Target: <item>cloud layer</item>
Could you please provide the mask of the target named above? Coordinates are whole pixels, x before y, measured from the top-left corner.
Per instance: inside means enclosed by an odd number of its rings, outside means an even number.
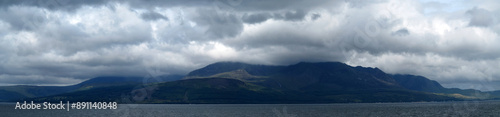
[[[449,87],[470,88],[485,90],[500,90],[493,82],[500,82],[500,27],[499,23],[500,1],[455,1],[449,2],[425,0],[418,1],[406,0],[361,1],[357,0],[313,0],[309,1],[295,0],[284,1],[276,0],[257,0],[253,1],[233,0],[201,0],[139,1],[135,0],[123,1],[108,0],[104,1],[68,1],[60,0],[38,1],[3,1],[0,8],[0,82],[4,85],[26,84],[43,85],[53,84],[58,85],[73,84],[89,78],[106,75],[143,76],[148,74],[147,69],[155,69],[168,74],[182,74],[214,62],[223,61],[237,61],[258,64],[283,65],[292,64],[302,61],[339,61],[354,65],[377,67],[389,73],[422,75],[440,82]]]

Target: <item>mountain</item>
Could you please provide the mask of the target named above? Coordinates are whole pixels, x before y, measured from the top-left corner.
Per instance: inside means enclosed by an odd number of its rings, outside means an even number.
[[[434,92],[438,93],[447,90],[447,89],[443,87],[436,81],[431,80],[426,78],[422,76],[408,75],[403,75],[397,74],[391,76],[402,86],[408,89],[419,91],[430,92]]]
[[[302,62],[297,64],[288,66],[276,73],[270,76],[269,80],[263,83],[269,86],[300,90],[325,90],[327,89],[331,91],[338,90],[361,89],[381,89],[386,88],[393,89],[402,88],[391,78],[386,76],[382,76],[368,72],[366,71],[381,71],[375,68],[358,68],[352,67],[343,63],[336,62],[332,62],[310,63]],[[275,84],[273,85],[269,85],[267,84]]]
[[[156,84],[153,91],[143,91],[147,94],[136,94],[140,89],[135,89],[133,85],[126,85],[110,87],[104,87],[46,97],[31,99],[37,102],[49,101],[53,102],[57,102],[61,100],[70,101],[79,101],[104,102],[115,101],[121,103],[200,103],[204,104],[211,103],[221,104],[226,103],[230,104],[243,103],[259,104],[262,103],[335,103],[358,102],[397,102],[420,101],[438,101],[457,100],[454,98],[430,94],[421,92],[402,90],[386,90],[376,89],[344,91],[323,95],[312,94],[308,92],[300,92],[296,91],[270,88],[250,83],[235,79],[223,78],[202,78],[198,79],[181,80]]]
[[[211,64],[207,66],[200,69],[195,70],[189,73],[183,79],[209,78],[215,78],[213,77],[224,78],[229,78],[236,79],[248,82],[257,82],[264,81],[262,80],[286,67],[282,66],[275,66],[257,65],[235,62],[216,62],[218,63]]]
[[[379,88],[401,88],[396,81],[382,71],[376,68],[352,67],[343,63],[337,62],[328,62],[312,63],[302,62],[297,64],[286,66],[275,66],[255,65],[233,62],[218,62],[220,63],[215,63],[189,73],[184,79],[207,78],[219,77],[224,78],[231,78],[246,81],[261,81],[256,83],[265,86],[277,88],[292,89],[298,90],[310,88],[315,89],[333,89],[337,90],[354,89]]]
[[[446,88],[440,85],[437,81],[431,80],[422,76],[408,75],[403,75],[397,74],[391,76],[402,86],[408,89],[418,91],[447,94],[463,97],[470,98],[475,98],[486,99],[491,98],[495,96],[499,96],[498,94],[485,92],[479,90],[469,89],[448,88]]]
[[[165,82],[178,80],[184,77],[183,75],[161,75],[163,76],[158,76],[154,78],[144,77],[131,77],[111,76],[103,76],[90,79],[75,85],[74,86],[82,87],[83,86],[101,86],[118,85],[131,84],[142,83],[146,83]]]
[[[362,67],[360,66],[355,67],[339,62],[319,62],[315,63],[307,62],[302,62],[292,65],[280,66],[255,65],[236,62],[218,62],[193,71],[181,79],[181,75],[173,79],[180,79],[167,82],[146,82],[136,78],[110,77],[99,77],[74,85],[79,88],[66,93],[62,93],[49,96],[31,98],[28,100],[43,101],[58,101],[62,100],[75,101],[116,101],[120,103],[340,103],[355,102],[359,103],[374,102],[407,102],[430,101],[442,101],[472,99],[492,99],[491,97],[485,98],[477,98],[478,96],[471,95],[471,91],[475,91],[474,94],[478,94],[475,90],[470,90],[450,89],[442,87],[439,83],[420,76],[406,75],[390,75],[377,68]],[[493,94],[498,92],[481,93],[480,94]]]
[[[354,67],[338,62],[323,62],[315,63],[303,62],[286,66],[276,66],[256,65],[234,62],[218,62],[196,70],[191,72],[181,80],[169,82],[152,84],[146,85],[141,87],[154,87],[147,90],[143,89],[142,94],[136,94],[139,89],[135,89],[133,85],[123,85],[117,86],[96,88],[35,99],[38,101],[56,101],[62,99],[68,100],[89,101],[119,101],[122,103],[128,103],[133,99],[137,103],[327,103],[350,102],[393,102],[457,100],[457,98],[410,90],[401,86],[389,75],[377,68]],[[137,102],[138,95],[143,98]],[[100,95],[106,95],[106,97],[96,97]],[[123,101],[124,97],[130,101]]]
[[[274,66],[256,65],[234,62],[218,62],[192,72],[183,79],[220,77],[238,79],[244,81],[261,81],[252,83],[278,89],[282,89],[293,90],[303,92],[318,92],[318,94],[330,94],[328,92],[340,92],[351,91],[355,92],[361,90],[370,91],[366,89],[397,90],[408,90],[432,93],[434,94],[465,99],[487,99],[500,96],[493,92],[484,92],[477,90],[470,89],[444,88],[437,82],[421,76],[409,75],[394,75],[388,74],[377,68],[362,67],[360,66],[354,67],[338,62],[319,62],[315,63],[301,62],[293,65],[285,66]],[[256,69],[266,69],[266,72],[247,72],[251,70],[256,71]]]
[[[74,85],[66,86],[31,86],[27,85],[9,86],[0,86],[0,101],[8,101],[14,99],[31,98],[48,96],[77,91],[90,89],[94,88],[105,87],[135,84],[158,82],[164,82],[178,80],[185,76],[179,75],[165,75],[156,77],[157,80],[151,81],[144,81],[144,77],[128,77],[106,76],[93,78]]]
[[[5,96],[0,96],[0,100],[2,101],[6,101],[14,99],[24,98],[37,97],[53,95],[68,92],[75,89],[74,87],[70,86],[34,86],[24,85],[21,85],[17,86],[1,86],[0,89],[1,94],[5,94]]]
[[[122,103],[126,103],[131,100],[137,103],[257,103],[261,101],[268,102],[280,101],[279,98],[284,96],[279,92],[275,90],[233,79],[221,78],[209,78],[205,79],[193,79],[161,83],[154,86],[158,90],[152,91],[152,96],[144,100],[133,99],[141,95],[133,95],[133,93],[139,89],[133,88],[137,85],[126,85],[111,87],[105,87],[82,91],[34,99],[36,101],[58,101],[59,99],[63,99],[71,101],[116,101]],[[123,97],[127,97],[127,100],[122,100]],[[128,95],[132,94],[132,96]]]
[[[487,92],[492,95],[494,99],[500,99],[500,90],[496,90],[498,91],[493,91]]]
[[[28,98],[22,94],[15,92],[3,90],[0,90],[0,101],[7,101],[19,99],[26,98]]]
[[[90,79],[75,85],[69,87],[81,88],[82,89],[86,89],[94,87],[102,87],[115,86],[131,84],[145,84],[161,82],[165,82],[178,80],[184,77],[183,75],[161,75],[163,76],[158,76],[154,78],[144,77],[131,77],[111,76],[103,76]]]

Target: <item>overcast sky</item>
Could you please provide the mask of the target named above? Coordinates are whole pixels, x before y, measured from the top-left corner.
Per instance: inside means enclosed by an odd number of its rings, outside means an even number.
[[[162,74],[182,74],[218,61],[236,61],[256,64],[277,65],[288,65],[303,61],[315,62],[322,61],[339,61],[355,66],[377,67],[388,73],[421,75],[440,82],[446,87],[471,88],[483,90],[500,90],[500,14],[500,2],[494,0],[468,1],[458,0],[440,1],[426,0],[382,0],[378,1],[352,0],[254,0],[250,1],[234,0],[158,0],[102,1],[96,0],[74,1],[52,0],[1,0],[0,5],[0,85],[30,84],[35,85],[63,85],[74,84],[96,76],[143,76],[148,75],[147,69]]]

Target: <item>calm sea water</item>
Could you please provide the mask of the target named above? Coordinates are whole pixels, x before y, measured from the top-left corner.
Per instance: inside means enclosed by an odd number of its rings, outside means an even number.
[[[181,117],[185,116],[208,117],[236,117],[240,116],[245,117],[318,117],[341,116],[378,116],[382,117],[393,116],[496,116],[500,117],[500,101],[469,101],[465,102],[433,102],[411,103],[367,103],[345,104],[120,104],[116,110],[72,110],[68,111],[64,110],[14,110],[15,104],[4,103],[0,104],[0,116],[48,116],[52,117],[57,116],[132,116],[166,116]]]

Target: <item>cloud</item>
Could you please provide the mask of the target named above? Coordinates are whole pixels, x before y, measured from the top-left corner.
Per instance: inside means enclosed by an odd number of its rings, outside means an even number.
[[[213,1],[197,0],[141,1],[137,0],[75,1],[52,0],[48,1],[14,1],[2,1],[0,7],[0,81],[10,84],[71,84],[93,77],[106,75],[139,76],[147,75],[146,69],[152,68],[170,74],[183,74],[211,63],[221,61],[239,61],[257,64],[286,65],[304,61],[316,62],[323,61],[339,61],[354,65],[378,67],[387,72],[420,75],[442,82],[447,86],[464,88],[481,84],[498,89],[485,82],[500,82],[499,68],[500,38],[498,34],[500,27],[497,22],[498,17],[494,15],[500,13],[499,4],[495,1],[469,2],[465,1],[453,2],[426,2],[409,0],[403,1],[390,0],[386,1],[332,0],[290,0],[286,1],[274,0],[255,0],[251,1],[229,0],[217,0]]]
[[[469,23],[470,26],[475,26],[486,27],[494,24],[495,22],[495,18],[494,20],[493,14],[492,14],[487,10],[475,7],[475,8],[472,9],[467,11],[466,13],[470,15],[472,17]]]
[[[312,14],[311,19],[314,20],[315,20],[321,17],[321,15],[319,14]]]
[[[33,0],[29,1],[9,0],[3,0],[1,5],[0,6],[3,7],[15,6],[19,5],[24,6],[32,6],[46,9],[51,10],[58,10],[69,11],[73,11],[82,7],[83,6],[85,6],[102,5],[112,0],[93,0],[81,1],[61,0]]]
[[[408,30],[405,28],[401,28],[403,29],[400,29],[392,33],[392,35],[402,36],[406,36],[410,34]]]
[[[206,26],[207,30],[206,33],[216,38],[233,37],[238,35],[238,34],[242,32],[243,28],[243,24],[241,20],[238,15],[229,12],[213,10],[214,9],[198,9],[197,12],[198,13],[194,20],[199,26]]]
[[[75,79],[68,77],[54,77],[48,76],[28,75],[8,75],[2,74],[4,75],[0,75],[0,79],[2,82],[1,86],[2,85],[22,84],[23,85],[39,85],[41,84],[54,86],[52,85],[59,85],[69,83],[76,83],[74,84],[81,82],[81,80]]]
[[[290,21],[301,21],[305,19],[305,18],[308,14],[306,11],[302,10],[294,10],[285,12],[271,14],[269,13],[263,13],[249,14],[245,14],[242,18],[243,22],[250,24],[254,24],[263,22],[268,20],[269,19],[279,20]],[[320,15],[318,14],[312,14],[311,17],[314,20],[320,17]]]
[[[159,13],[152,11],[148,11],[150,12],[143,13],[141,14],[141,18],[145,19],[146,20],[154,20],[152,21],[157,20],[163,19],[164,20],[168,20],[168,18]]]
[[[18,6],[11,6],[11,7],[0,9],[0,15],[2,16],[0,19],[1,19],[9,24],[12,29],[17,30],[33,30],[37,28],[47,22],[47,18],[43,16],[44,12],[44,11],[41,10],[34,7],[30,7],[26,8]]]
[[[242,19],[245,23],[252,24],[260,23],[266,21],[272,17],[272,15],[268,13],[260,13],[256,14],[245,14]]]
[[[307,13],[303,10],[296,10],[294,11],[290,11],[283,14],[275,14],[275,19],[281,19],[289,21],[299,21],[304,19]]]

